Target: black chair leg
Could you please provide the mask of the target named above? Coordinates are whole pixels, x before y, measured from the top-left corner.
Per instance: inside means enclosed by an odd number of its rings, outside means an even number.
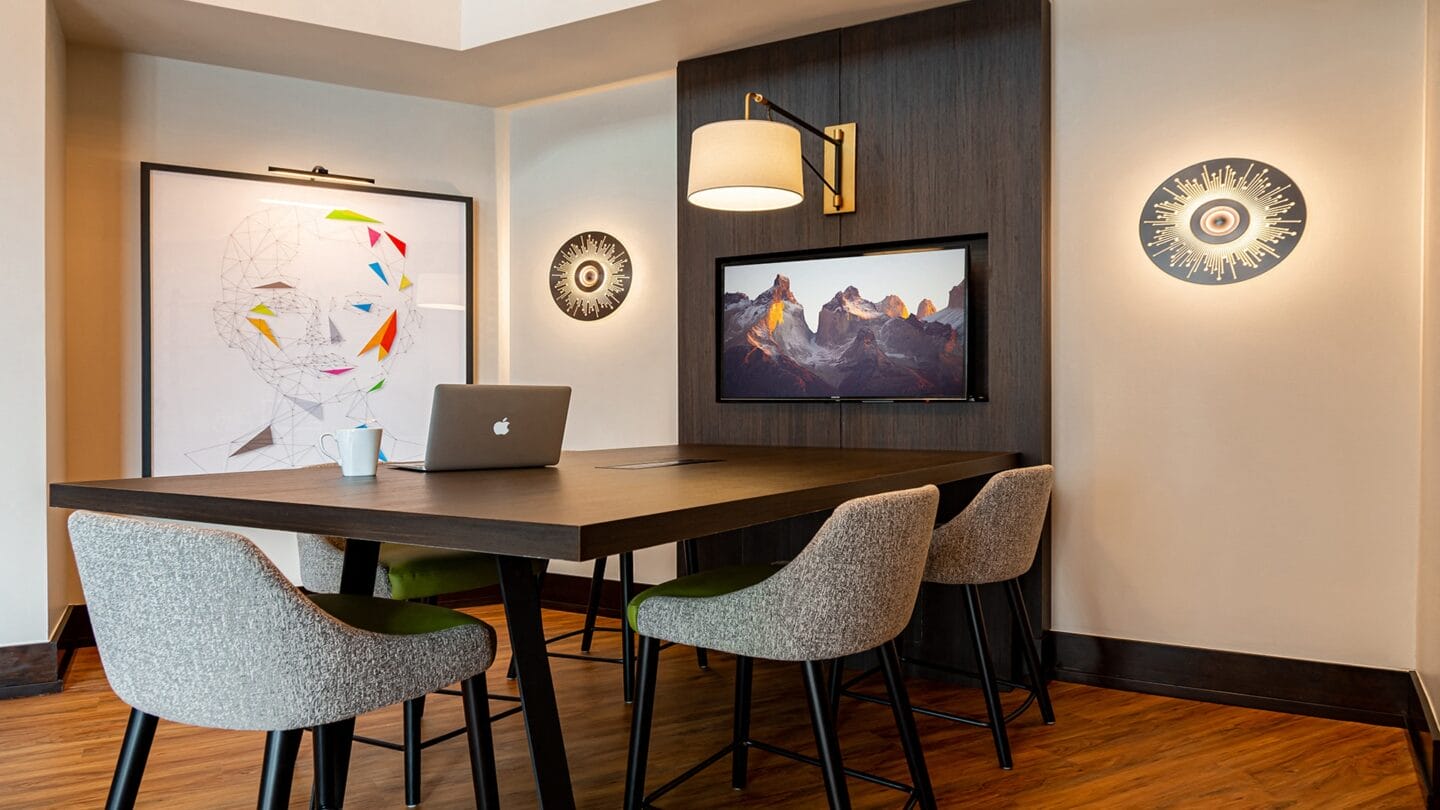
[[[260,788],[257,807],[261,810],[284,810],[288,809],[295,762],[303,732],[302,728],[280,731],[272,731],[267,733]]]
[[[1024,659],[1031,678],[1031,686],[1039,706],[1043,722],[1050,725],[1055,723],[1055,715],[1048,691],[1048,685],[1043,674],[1038,654],[1035,648],[1032,628],[1020,585],[1019,579],[1007,581],[1006,586],[1012,615],[1020,627],[1023,646]]]
[[[802,664],[811,720],[831,810],[850,810],[850,802],[841,753],[835,728],[830,716],[822,664],[818,661],[807,661]]]
[[[494,745],[488,703],[488,694],[484,672],[462,682],[462,691],[470,759],[476,804],[479,810],[498,810],[499,802]]]
[[[697,542],[693,538],[684,540],[681,545],[685,561],[685,575],[699,573],[699,563]],[[702,670],[708,670],[708,650],[702,647],[696,647],[697,666]]]
[[[976,659],[989,718],[989,724],[996,748],[1000,767],[1007,770],[1012,768],[1013,763],[1005,725],[1005,714],[1000,699],[991,658],[978,587],[974,585],[963,585],[972,644]]]
[[[425,696],[405,701],[403,708],[403,730],[405,793],[406,806],[412,808],[420,805],[422,788],[422,720]]]
[[[607,565],[607,558],[601,557],[595,560],[592,575],[586,615],[583,632],[581,637],[580,652],[585,653],[590,653],[603,589],[605,573]]]
[[[745,656],[736,656],[736,675],[735,700],[732,739],[732,788],[739,790],[744,789],[748,783],[748,747],[752,692],[753,659]]]
[[[900,664],[900,658],[895,644],[892,640],[879,649],[882,667],[892,709],[900,736],[917,802],[921,810],[937,810],[936,801],[907,690]]]
[[[334,745],[337,723],[315,727],[312,731],[313,784],[311,806],[313,810],[336,810],[338,806],[335,789],[335,750]]]
[[[655,697],[660,645],[659,639],[641,636],[638,682],[639,693],[633,705],[633,710],[624,801],[624,809],[629,810],[641,810],[644,801],[646,770]]]
[[[622,684],[624,701],[628,704],[633,701],[635,686],[634,633],[628,620],[628,606],[633,596],[633,553],[625,552],[620,555],[620,570],[623,608],[622,609]]]
[[[106,804],[106,810],[131,810],[134,806],[159,718],[132,708],[118,758]]]
[[[343,808],[344,805],[355,725],[355,718],[331,724],[330,743],[333,785],[335,808]]]
[[[831,667],[828,690],[829,705],[832,719],[838,723],[838,719],[844,668],[844,657],[833,660]]]

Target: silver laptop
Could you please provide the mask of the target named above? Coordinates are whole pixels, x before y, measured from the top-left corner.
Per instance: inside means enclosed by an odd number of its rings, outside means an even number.
[[[562,386],[477,385],[441,384],[435,387],[424,464],[395,464],[395,468],[426,472],[537,467],[551,466],[559,461],[572,389]]]

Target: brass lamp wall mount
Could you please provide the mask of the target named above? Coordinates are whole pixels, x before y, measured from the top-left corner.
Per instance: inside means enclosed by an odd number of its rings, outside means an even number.
[[[693,133],[687,198],[694,205],[718,210],[741,211],[763,211],[791,207],[803,201],[803,167],[815,174],[826,189],[821,208],[825,215],[855,212],[856,123],[833,125],[821,129],[801,119],[758,92],[745,94],[744,119],[715,122],[697,128]],[[802,155],[800,129],[819,137],[824,145],[823,172]],[[766,107],[767,119],[751,119],[751,102]],[[795,126],[774,121],[777,114]]]

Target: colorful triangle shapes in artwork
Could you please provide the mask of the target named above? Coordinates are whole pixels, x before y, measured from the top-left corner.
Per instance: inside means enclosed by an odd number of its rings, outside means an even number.
[[[399,286],[399,290],[403,291],[413,286],[413,282],[409,279],[407,275],[402,274]]]
[[[380,232],[372,228],[367,228],[370,246],[374,247],[378,241],[381,235]]]
[[[372,303],[357,303],[352,305],[353,307],[359,310],[366,312],[371,312],[373,305]]]
[[[275,312],[265,304],[259,304],[249,310],[252,313],[268,316],[276,316]]]
[[[406,255],[407,248],[406,243],[387,231],[386,235],[394,245],[401,255],[402,257]]]
[[[256,318],[246,318],[265,338],[278,348],[279,346],[278,341],[268,323],[262,319]]]
[[[335,209],[326,215],[326,219],[349,221],[372,223],[378,224],[382,221],[364,215],[349,209]]]
[[[369,389],[368,389],[367,393],[375,392],[381,390],[385,384],[385,380],[381,378],[381,380]]]
[[[388,285],[388,280],[380,263],[378,262],[373,262],[369,264],[370,269],[382,280],[382,282]]]
[[[283,281],[277,281],[254,287],[253,289],[293,289],[293,285]]]
[[[322,369],[322,372],[334,376],[338,376],[353,371],[355,367],[341,367],[326,369]]]
[[[397,333],[397,318],[395,312],[391,312],[383,325],[372,337],[358,355],[364,355],[372,349],[378,349],[378,357],[382,360],[386,358],[392,349]]]

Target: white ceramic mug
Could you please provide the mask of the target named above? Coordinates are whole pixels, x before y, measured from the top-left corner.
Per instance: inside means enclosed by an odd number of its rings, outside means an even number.
[[[383,431],[381,428],[350,428],[324,434],[320,437],[319,448],[323,454],[339,463],[343,476],[350,477],[375,476]],[[336,443],[337,455],[332,455],[325,447],[325,438],[331,438]]]

